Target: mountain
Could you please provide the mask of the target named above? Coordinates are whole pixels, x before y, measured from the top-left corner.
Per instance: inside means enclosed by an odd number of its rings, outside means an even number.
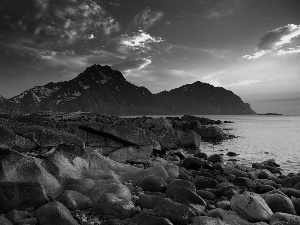
[[[149,90],[144,87],[139,87],[128,82],[119,71],[113,70],[108,66],[94,65],[89,67],[75,78],[69,81],[54,83],[49,83],[44,86],[38,86],[26,91],[19,95],[7,100],[7,104],[13,107],[22,109],[25,112],[50,111],[63,111],[67,112],[78,111],[85,111],[110,114],[144,114],[160,112],[152,94]]]
[[[178,88],[168,91],[164,91],[155,95],[155,99],[158,104],[162,109],[167,111],[171,114],[175,114],[179,115],[190,114],[198,115],[213,114],[217,115],[228,114],[235,114],[239,115],[246,114],[256,114],[251,108],[249,104],[243,102],[240,97],[239,97],[232,92],[221,87],[215,87],[209,84],[198,81],[196,83],[184,85]]]
[[[0,95],[0,104],[4,102],[6,99]]]
[[[14,109],[18,109],[25,112],[52,111],[59,111],[70,112],[79,111],[118,115],[139,115],[162,114],[255,114],[247,104],[243,103],[241,99],[233,93],[222,88],[216,88],[211,85],[199,82],[192,84],[185,85],[179,88],[170,91],[166,91],[156,94],[152,94],[147,88],[134,85],[127,81],[119,71],[113,70],[109,66],[93,65],[73,79],[69,81],[54,83],[49,83],[44,86],[37,86],[9,99],[3,101],[6,106]]]

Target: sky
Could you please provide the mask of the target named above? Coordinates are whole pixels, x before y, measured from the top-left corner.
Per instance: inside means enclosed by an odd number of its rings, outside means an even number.
[[[95,0],[0,0],[0,95],[7,98],[17,95],[30,88],[48,83],[70,80],[93,64],[110,65],[114,69],[120,70],[128,81],[139,86],[144,86],[154,93],[175,88],[185,84],[201,81],[230,90],[242,98],[243,102],[248,102],[257,113],[275,112],[290,115],[300,115],[300,0],[294,0]]]

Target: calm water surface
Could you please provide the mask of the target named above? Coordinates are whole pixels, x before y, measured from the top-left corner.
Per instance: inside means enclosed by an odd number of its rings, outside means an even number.
[[[273,158],[280,164],[284,174],[291,172],[300,173],[300,116],[261,116],[257,115],[253,116],[227,116],[217,115],[215,116],[202,116],[212,119],[229,120],[235,122],[232,124],[224,124],[220,125],[225,131],[239,137],[223,142],[222,144],[214,145],[202,142],[200,148],[205,152],[211,154],[212,152],[217,153],[223,153],[225,156],[228,151],[233,151],[240,154],[239,156],[235,157],[241,164],[250,165],[254,162],[260,162],[268,159]],[[226,157],[230,159],[234,157]]]

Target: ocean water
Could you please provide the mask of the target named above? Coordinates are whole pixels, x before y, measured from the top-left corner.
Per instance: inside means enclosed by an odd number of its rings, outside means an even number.
[[[211,116],[205,115],[207,116],[199,116],[222,121],[229,120],[235,123],[218,125],[226,132],[239,137],[233,139],[224,141],[223,143],[214,145],[203,142],[201,144],[200,149],[208,154],[217,153],[223,153],[225,159],[237,159],[240,164],[251,166],[253,162],[261,162],[273,158],[281,166],[283,174],[286,174],[291,172],[296,173],[300,172],[300,116],[267,116],[263,115],[229,116],[217,115]],[[239,156],[231,157],[226,156],[227,151],[232,151],[239,154]]]

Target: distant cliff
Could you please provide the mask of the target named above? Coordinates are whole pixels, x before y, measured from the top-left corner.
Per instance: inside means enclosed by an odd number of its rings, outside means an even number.
[[[210,114],[216,114],[220,115],[225,114],[236,114],[240,115],[247,114],[256,114],[251,108],[249,104],[242,101],[240,97],[236,95],[232,92],[221,87],[215,87],[209,84],[198,81],[192,84],[188,84],[172,90],[168,91],[164,91],[155,95],[155,99],[159,106],[163,109],[167,111],[171,114],[176,114],[180,115],[187,114],[201,115]]]
[[[179,88],[169,91],[165,91],[157,94],[152,94],[146,87],[139,87],[127,81],[119,71],[113,70],[108,66],[93,65],[73,79],[69,81],[54,83],[49,83],[43,86],[37,86],[7,100],[3,99],[3,102],[6,106],[26,112],[49,111],[62,111],[66,112],[81,111],[107,114],[122,115],[139,115],[162,114],[256,114],[251,108],[249,104],[245,104],[241,99],[230,91],[220,88],[216,88],[211,85],[199,82],[193,84],[185,85]]]

